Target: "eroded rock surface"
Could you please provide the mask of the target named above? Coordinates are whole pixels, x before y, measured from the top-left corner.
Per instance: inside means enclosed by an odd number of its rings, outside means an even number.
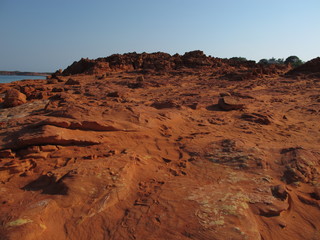
[[[200,50],[181,55],[171,55],[162,53],[113,55],[95,60],[83,59],[56,73],[48,80],[31,80],[0,85],[0,95],[11,89],[19,89],[26,97],[20,105],[0,109],[0,239],[12,240],[59,239],[81,240],[90,239],[226,239],[245,240],[320,239],[320,188],[319,184],[320,162],[319,144],[320,140],[320,112],[319,97],[320,81],[315,78],[284,79],[280,75],[286,71],[285,67],[261,66],[252,62],[237,62],[208,57]],[[224,100],[217,104],[219,98]]]

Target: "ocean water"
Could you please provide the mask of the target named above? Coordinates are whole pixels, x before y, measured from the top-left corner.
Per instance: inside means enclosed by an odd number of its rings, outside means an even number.
[[[17,75],[0,75],[0,83],[9,83],[15,81],[27,79],[46,79],[46,76],[33,76]]]

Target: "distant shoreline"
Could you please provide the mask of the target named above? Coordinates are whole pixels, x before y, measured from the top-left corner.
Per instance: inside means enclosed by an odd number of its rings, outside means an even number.
[[[0,71],[0,75],[16,75],[33,76],[47,76],[52,74],[53,73],[45,72],[30,72],[14,71]]]

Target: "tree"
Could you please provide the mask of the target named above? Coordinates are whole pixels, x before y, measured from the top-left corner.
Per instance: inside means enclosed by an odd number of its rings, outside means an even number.
[[[247,59],[243,57],[233,57],[228,60],[241,61],[247,61]]]
[[[303,64],[303,61],[296,56],[290,56],[283,62],[286,64],[291,64],[291,66],[295,67],[299,66]]]
[[[268,60],[266,59],[262,59],[257,63],[260,64],[265,64],[263,65],[269,64]]]
[[[269,59],[262,59],[257,63],[262,64],[284,64],[284,59],[280,58],[277,59],[273,57]]]

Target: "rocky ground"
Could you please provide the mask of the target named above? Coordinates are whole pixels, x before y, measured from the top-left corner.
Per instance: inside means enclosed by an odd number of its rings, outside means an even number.
[[[0,240],[29,239],[61,240],[66,239],[209,239],[264,239],[320,239],[320,80],[315,71],[294,71],[288,72],[290,67],[265,67],[251,63],[238,64],[208,57],[197,51],[186,56],[148,55],[118,55],[105,59],[77,61],[64,71],[59,71],[47,80],[29,80],[0,85],[3,101],[0,114]]]

